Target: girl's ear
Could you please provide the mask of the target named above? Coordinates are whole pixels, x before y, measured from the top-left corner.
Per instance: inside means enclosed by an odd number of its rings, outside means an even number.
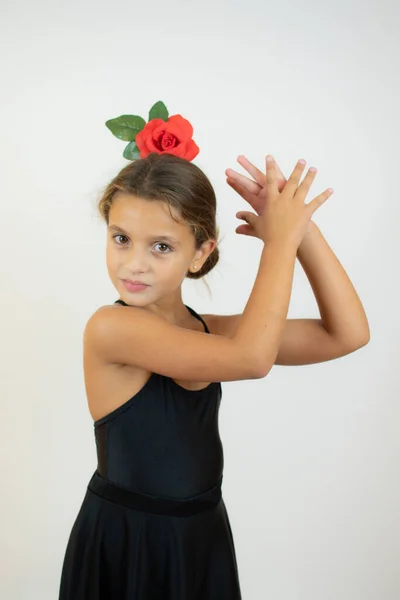
[[[201,248],[197,251],[195,256],[193,260],[194,263],[201,261],[203,265],[204,263],[208,257],[213,251],[216,245],[216,241],[210,240],[208,240],[202,244]]]

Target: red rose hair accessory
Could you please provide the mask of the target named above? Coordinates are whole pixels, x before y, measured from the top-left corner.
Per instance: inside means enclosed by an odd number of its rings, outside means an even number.
[[[160,154],[167,153],[192,161],[199,152],[199,148],[192,138],[193,134],[193,128],[189,121],[177,114],[170,117],[167,109],[163,102],[159,101],[149,110],[149,119],[147,123],[142,117],[135,115],[125,115],[109,120],[105,124],[117,138],[129,142],[123,153],[124,158],[131,160],[147,157],[152,151]]]

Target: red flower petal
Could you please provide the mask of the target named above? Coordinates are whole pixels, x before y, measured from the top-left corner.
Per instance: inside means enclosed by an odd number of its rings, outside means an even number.
[[[188,161],[192,161],[198,154],[200,150],[196,143],[195,143],[193,139],[192,139],[187,142],[186,148],[186,152],[184,158],[188,160]]]
[[[180,143],[175,146],[176,147],[170,148],[167,151],[167,152],[176,156],[183,158],[185,158],[186,147],[186,143]]]
[[[166,123],[161,119],[153,119],[147,123],[143,129],[137,134],[135,140],[137,145],[140,151],[145,146],[148,140],[152,138],[154,130],[161,124]]]
[[[172,154],[190,161],[199,153],[199,147],[191,138],[193,134],[193,128],[189,121],[178,114],[172,116],[166,122],[161,119],[154,119],[148,122],[142,130],[136,135],[136,143],[139,150],[141,158],[146,158],[151,152],[155,152],[159,154],[166,153]]]
[[[174,135],[181,141],[186,141],[193,136],[193,128],[189,121],[183,118],[180,114],[171,116],[168,120],[167,125],[167,130]]]
[[[140,158],[145,158],[150,154],[150,150],[146,147],[145,147],[140,150]]]
[[[163,150],[167,150],[176,146],[179,144],[178,140],[172,135],[168,132],[165,132],[160,141],[160,145]]]

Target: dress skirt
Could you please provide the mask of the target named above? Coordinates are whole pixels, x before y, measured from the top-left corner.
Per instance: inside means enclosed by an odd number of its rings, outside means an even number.
[[[214,487],[199,495],[184,499],[168,498],[137,493],[112,483],[105,479],[96,471],[91,478],[82,504],[69,537],[62,570],[59,594],[59,600],[241,600],[241,595],[233,537],[221,490],[222,479]]]

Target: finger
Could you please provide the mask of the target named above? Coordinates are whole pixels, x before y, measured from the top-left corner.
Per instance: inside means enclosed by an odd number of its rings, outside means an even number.
[[[308,203],[307,206],[310,210],[312,215],[331,195],[332,195],[334,190],[332,188],[328,188],[328,189]]]
[[[256,182],[251,180],[247,177],[243,175],[238,173],[232,169],[227,169],[225,172],[228,177],[234,179],[241,187],[245,189],[250,193],[257,194],[261,191],[262,187]],[[265,182],[265,175],[264,178],[264,184]]]
[[[237,218],[246,221],[251,227],[255,223],[256,215],[252,213],[243,211],[239,211],[236,215]]]
[[[265,185],[265,174],[260,170],[253,164],[243,155],[239,155],[237,160],[248,172],[253,178],[256,182],[256,183],[262,187]]]
[[[278,182],[282,182],[286,183],[286,179],[275,161],[274,162],[277,173]]]
[[[231,188],[241,196],[244,200],[248,202],[253,209],[256,210],[254,203],[253,204],[254,195],[250,193],[239,185],[234,181],[229,178],[226,181]]]
[[[234,180],[228,177],[226,180],[227,183],[238,193],[243,197],[246,195],[250,196],[249,192]]]
[[[260,187],[265,187],[265,175],[243,155],[239,155],[238,161],[252,176],[256,182]],[[274,165],[276,170],[278,186],[279,191],[281,191],[286,183],[286,179],[274,159]]]
[[[300,159],[296,164],[293,170],[286,183],[282,193],[286,193],[293,197],[294,197],[298,189],[300,179],[305,167],[306,162],[300,162],[304,159]]]
[[[236,233],[250,236],[254,236],[254,232],[252,227],[250,225],[244,224],[246,225],[241,225],[236,228]]]
[[[267,197],[270,199],[276,198],[279,194],[276,171],[274,165],[273,158],[271,155],[267,155],[265,160],[266,170],[266,183]],[[271,163],[267,158],[272,158]]]
[[[303,203],[308,193],[317,173],[317,169],[315,167],[311,167],[308,171],[306,175],[295,193],[295,198]]]

